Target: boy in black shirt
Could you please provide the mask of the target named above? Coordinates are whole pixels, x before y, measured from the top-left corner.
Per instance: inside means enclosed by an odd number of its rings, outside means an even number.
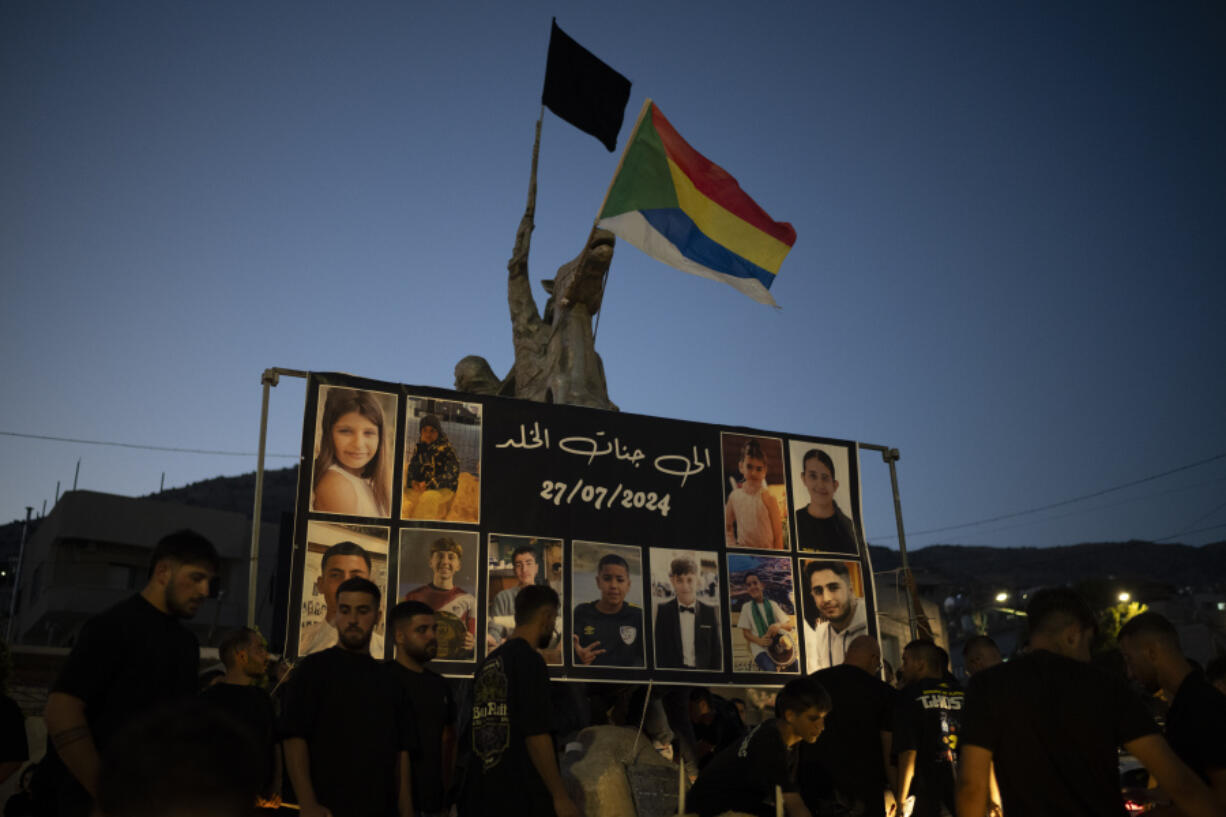
[[[202,695],[206,702],[226,711],[249,728],[255,741],[253,745],[255,754],[262,759],[261,794],[271,807],[279,806],[281,785],[281,757],[276,728],[276,716],[270,695],[260,684],[267,670],[268,655],[266,642],[259,632],[247,627],[241,627],[227,634],[219,646],[219,656],[227,671],[222,679],[205,690]]]
[[[161,702],[196,695],[199,641],[179,620],[193,618],[210,591],[210,584],[221,563],[213,545],[198,534],[185,530],[167,535],[156,544],[150,562],[150,576],[144,590],[86,622],[48,698],[45,715],[49,741],[48,751],[32,782],[36,798],[54,813],[66,815],[87,815],[97,794],[99,755],[122,726]]]
[[[574,610],[574,630],[573,641],[576,661],[586,664],[639,667],[644,667],[643,624],[643,612],[641,608],[624,601],[631,585],[629,566],[625,559],[615,554],[606,554],[598,563],[596,582],[601,594],[600,600],[578,604]]]
[[[486,658],[474,676],[472,723],[471,727],[473,756],[466,784],[467,807],[461,812],[469,817],[577,817],[581,814],[565,791],[558,768],[550,724],[549,678],[546,665],[538,650],[547,646],[554,632],[559,600],[556,592],[546,585],[531,585],[523,588],[515,599],[515,627],[509,639]]]
[[[1119,632],[1118,644],[1132,676],[1151,694],[1162,690],[1171,704],[1166,717],[1165,735],[1175,753],[1209,785],[1222,808],[1226,810],[1226,698],[1205,679],[1183,655],[1176,630],[1167,619],[1155,612],[1145,612],[1130,619]]]
[[[830,698],[822,686],[812,678],[798,678],[791,681],[778,693],[775,705],[776,717],[762,722],[738,743],[725,749],[701,772],[687,798],[687,808],[703,817],[713,817],[726,811],[734,811],[769,817],[776,813],[776,789],[781,790],[787,817],[810,817],[810,812],[798,793],[796,778],[796,752],[792,749],[801,742],[814,743],[822,732],[825,714],[831,709]]]
[[[893,747],[898,754],[899,786],[896,801],[904,804],[908,796],[915,795],[914,817],[953,817],[955,810],[955,780],[958,732],[963,704],[964,691],[944,678],[945,655],[932,641],[915,640],[904,649],[902,669],[905,686],[900,692],[894,718]]]
[[[338,612],[335,620],[339,644],[302,659],[287,680],[281,722],[286,767],[304,817],[386,817],[391,813],[412,817],[409,750],[413,748],[415,735],[406,691],[369,653],[370,638],[380,611],[380,590],[368,578],[349,578],[337,588]]]
[[[1034,593],[1027,610],[1030,653],[974,675],[967,692],[959,741],[958,817],[984,817],[988,808],[989,772],[994,763],[1005,813],[1011,817],[1059,817],[1063,815],[1124,815],[1116,749],[1120,745],[1141,761],[1185,814],[1206,817],[1221,814],[1205,784],[1172,752],[1141,701],[1125,683],[1090,666],[1090,646],[1096,633],[1096,619],[1086,603],[1070,588],[1050,588]]]
[[[456,743],[455,736],[456,704],[446,679],[424,666],[437,655],[438,646],[433,609],[422,601],[405,601],[393,607],[390,625],[396,646],[396,658],[385,665],[388,670],[407,691],[417,732],[416,748],[411,755],[413,801],[419,817],[432,817],[443,814],[447,805],[446,794],[453,779]]]

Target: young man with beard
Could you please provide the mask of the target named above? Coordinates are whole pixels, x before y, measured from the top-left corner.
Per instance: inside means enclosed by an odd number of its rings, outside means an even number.
[[[1166,718],[1165,735],[1175,753],[1209,785],[1222,808],[1226,810],[1226,698],[1183,656],[1176,628],[1157,612],[1145,612],[1130,619],[1120,631],[1117,641],[1131,675],[1150,693],[1163,692],[1170,705]]]
[[[334,646],[338,639],[335,618],[337,605],[336,594],[338,586],[347,579],[356,577],[371,579],[372,563],[369,553],[359,545],[350,541],[343,541],[329,547],[321,557],[320,574],[315,583],[315,590],[324,597],[325,609],[325,618],[309,626],[301,635],[299,655],[305,656]],[[384,637],[376,633],[372,637],[370,651],[375,658],[382,659],[384,654]]]
[[[386,817],[390,814],[412,817],[409,752],[415,747],[416,733],[406,690],[369,653],[369,642],[380,613],[381,594],[374,582],[358,577],[348,579],[337,588],[337,646],[305,657],[294,669],[286,684],[281,721],[286,767],[304,817]]]
[[[859,636],[868,634],[866,606],[852,593],[849,568],[844,561],[810,561],[804,566],[805,587],[809,590],[811,601],[821,617],[814,627],[805,624],[806,658],[806,671],[810,673],[828,667],[837,666],[843,663],[847,647]]]
[[[195,532],[184,530],[167,535],[156,544],[150,562],[148,583],[141,592],[87,621],[48,697],[45,716],[50,745],[34,779],[35,797],[56,815],[86,815],[98,793],[99,755],[122,726],[161,702],[196,694],[199,642],[181,621],[194,617],[210,591],[210,583],[220,568],[220,559],[212,544]]]
[[[515,628],[508,640],[486,658],[474,676],[472,725],[472,757],[466,785],[466,808],[461,812],[469,817],[579,817],[580,812],[566,792],[559,772],[550,719],[550,682],[545,662],[538,651],[549,644],[559,607],[558,593],[546,585],[525,586],[515,599]]]
[[[1027,654],[974,675],[968,687],[959,738],[958,817],[984,817],[988,810],[990,772],[994,763],[1005,813],[1009,817],[1054,817],[1058,815],[1124,815],[1117,747],[1121,746],[1144,765],[1187,817],[1221,817],[1208,786],[1174,754],[1141,701],[1125,682],[1091,665],[1091,644],[1098,630],[1094,614],[1076,592],[1068,588],[1049,588],[1033,593],[1026,611],[1030,648]]]
[[[225,711],[250,728],[254,740],[253,749],[262,762],[261,777],[261,796],[275,805],[280,801],[282,761],[277,737],[275,709],[270,695],[261,684],[267,671],[268,653],[265,640],[259,632],[247,627],[241,627],[225,635],[218,649],[220,658],[227,671],[220,681],[207,688],[201,695],[207,703]]]
[[[777,716],[760,723],[739,742],[723,750],[704,768],[687,797],[687,810],[709,817],[731,811],[769,817],[776,814],[776,789],[781,790],[787,817],[810,817],[810,812],[798,792],[796,775],[798,743],[815,743],[824,728],[824,718],[831,708],[830,698],[825,689],[813,678],[798,678],[789,682],[777,695],[774,709]]]
[[[412,771],[412,794],[417,817],[440,817],[448,805],[446,796],[453,778],[456,746],[455,732],[456,704],[447,681],[424,665],[437,656],[438,647],[433,610],[422,601],[407,601],[396,605],[391,612],[391,630],[396,646],[395,659],[385,664],[389,672],[407,691],[417,732],[416,748],[410,755]]]

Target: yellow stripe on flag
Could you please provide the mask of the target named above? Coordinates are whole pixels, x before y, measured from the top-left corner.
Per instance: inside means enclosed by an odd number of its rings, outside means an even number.
[[[680,209],[688,215],[705,235],[743,258],[773,274],[777,273],[791,247],[743,220],[710,199],[693,185],[688,176],[669,158],[668,163]]]

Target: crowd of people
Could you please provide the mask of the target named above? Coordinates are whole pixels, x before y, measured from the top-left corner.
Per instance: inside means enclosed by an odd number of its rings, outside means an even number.
[[[124,817],[249,815],[290,806],[305,817],[574,816],[584,813],[559,769],[558,738],[587,723],[574,684],[552,684],[541,650],[554,638],[560,598],[549,585],[526,584],[512,596],[514,624],[461,691],[427,666],[438,652],[434,610],[420,599],[400,602],[387,615],[396,657],[384,663],[372,656],[369,643],[385,612],[379,588],[362,575],[343,578],[335,589],[335,645],[304,657],[275,687],[266,681],[269,653],[261,633],[244,627],[226,636],[218,651],[226,671],[202,693],[198,690],[199,643],[182,622],[196,614],[220,565],[211,543],[185,530],[158,542],[144,590],[86,623],[50,694],[45,712],[49,747],[22,800],[10,803],[4,814]],[[744,705],[701,688],[587,696],[616,721],[643,724],[657,746],[698,772],[686,802],[688,812],[711,817],[729,810],[771,817],[780,806],[789,817],[878,817],[1124,815],[1118,748],[1140,760],[1178,813],[1195,817],[1226,814],[1226,679],[1220,662],[1202,670],[1183,657],[1175,627],[1155,612],[1133,617],[1118,634],[1119,649],[1133,683],[1091,663],[1097,627],[1090,608],[1070,589],[1034,592],[1028,608],[1028,643],[1008,662],[986,636],[967,640],[962,653],[970,679],[965,688],[951,675],[948,653],[930,640],[914,640],[903,650],[900,689],[883,681],[880,646],[866,633],[841,646],[841,663],[790,681],[774,696],[773,716],[747,726]],[[1164,728],[1150,714],[1155,699],[1167,703]]]

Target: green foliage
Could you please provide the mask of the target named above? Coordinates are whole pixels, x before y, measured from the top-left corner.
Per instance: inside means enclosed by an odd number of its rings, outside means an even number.
[[[1099,651],[1115,649],[1117,645],[1118,634],[1124,625],[1132,618],[1147,610],[1148,606],[1141,602],[1120,602],[1102,609],[1098,614],[1099,636]]]

